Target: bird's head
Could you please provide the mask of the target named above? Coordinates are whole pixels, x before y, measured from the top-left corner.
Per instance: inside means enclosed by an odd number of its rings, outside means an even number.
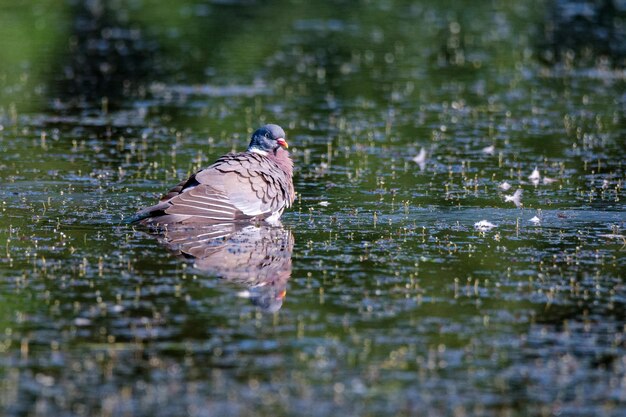
[[[248,151],[260,153],[270,153],[268,152],[276,153],[278,149],[283,148],[287,149],[288,145],[285,139],[285,132],[281,127],[275,124],[268,124],[261,127],[254,132],[251,138],[251,141],[248,148]]]

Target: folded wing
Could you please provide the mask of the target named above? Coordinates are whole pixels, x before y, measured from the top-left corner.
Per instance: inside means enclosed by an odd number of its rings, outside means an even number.
[[[234,221],[258,218],[264,219],[290,206],[293,201],[293,188],[290,178],[275,163],[265,156],[252,153],[226,154],[208,168],[197,173],[185,182],[178,185],[168,192],[160,204],[167,203],[163,211],[177,221],[190,222]],[[184,220],[181,216],[187,216]]]

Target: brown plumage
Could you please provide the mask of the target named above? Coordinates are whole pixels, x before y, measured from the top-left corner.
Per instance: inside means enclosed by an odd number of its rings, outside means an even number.
[[[129,220],[146,224],[199,223],[215,223],[264,220],[270,223],[276,222],[285,208],[290,207],[294,200],[295,195],[292,178],[293,164],[286,149],[288,145],[284,138],[284,131],[279,126],[270,124],[259,128],[253,135],[247,151],[239,153],[230,153],[221,157],[210,166],[194,174],[188,179],[180,183],[163,196],[158,204],[140,211]]]

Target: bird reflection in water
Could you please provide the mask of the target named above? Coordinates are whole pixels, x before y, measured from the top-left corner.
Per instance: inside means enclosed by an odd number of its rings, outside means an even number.
[[[295,240],[291,231],[280,226],[271,226],[264,224],[249,224],[225,223],[205,226],[171,225],[158,230],[159,239],[166,247],[177,255],[193,260],[193,267],[203,274],[220,277],[235,283],[244,285],[248,288],[239,294],[250,299],[252,303],[267,312],[275,312],[280,309],[286,294],[287,283],[291,275],[292,267],[291,257]]]

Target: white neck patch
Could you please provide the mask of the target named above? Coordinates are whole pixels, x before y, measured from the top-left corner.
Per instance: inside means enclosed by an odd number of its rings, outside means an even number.
[[[256,147],[253,147],[248,150],[251,152],[255,153],[265,156],[269,155],[267,151],[264,151]]]

